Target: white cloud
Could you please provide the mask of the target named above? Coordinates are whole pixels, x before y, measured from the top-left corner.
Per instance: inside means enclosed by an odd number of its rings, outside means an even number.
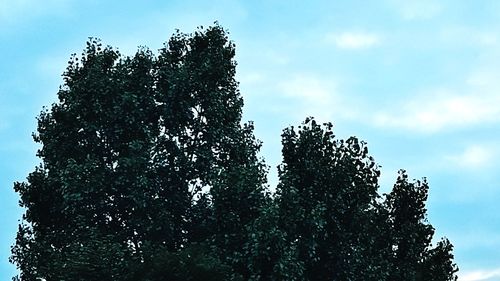
[[[405,102],[393,104],[392,108],[375,113],[372,120],[376,126],[398,128],[424,133],[434,133],[443,130],[455,129],[490,123],[495,123],[500,122],[500,76],[500,72],[495,70],[476,71],[465,79],[465,84],[461,85],[462,90],[442,89],[435,89],[419,94],[411,100]]]
[[[366,122],[376,127],[408,131],[419,134],[434,134],[439,132],[460,130],[485,125],[500,124],[500,68],[480,68],[461,78],[454,85],[443,87],[437,87],[421,91],[409,98],[397,100],[385,107],[369,104],[360,100],[353,101],[352,95],[348,96],[338,94],[338,85],[322,77],[307,75],[297,75],[279,84],[279,89],[287,96],[300,101],[301,114],[305,112],[309,115],[322,116],[329,120],[341,118]],[[460,155],[456,154],[452,157],[460,157],[465,166],[477,166],[481,163],[491,159],[480,151],[480,148],[471,148]]]
[[[390,0],[389,2],[391,6],[395,8],[402,18],[406,20],[414,20],[429,19],[434,17],[441,13],[443,7],[437,1],[431,0]]]
[[[357,32],[346,32],[338,34],[332,33],[327,34],[325,40],[328,44],[333,44],[339,48],[344,49],[364,49],[372,47],[379,45],[381,40],[379,36],[375,34],[371,33]]]
[[[462,273],[459,274],[459,280],[462,281],[489,281],[500,280],[500,267],[499,269],[487,270],[481,270]]]
[[[465,148],[462,152],[457,155],[446,157],[457,165],[461,167],[468,168],[478,168],[483,167],[490,164],[494,158],[495,154],[495,150],[492,148],[486,146],[472,145]]]

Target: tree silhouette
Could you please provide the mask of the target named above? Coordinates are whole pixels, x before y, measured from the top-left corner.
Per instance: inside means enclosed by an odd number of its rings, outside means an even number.
[[[125,56],[91,38],[81,56],[73,55],[63,76],[64,82],[58,93],[58,101],[40,113],[34,140],[41,145],[38,155],[42,161],[28,176],[26,181],[15,183],[14,188],[20,195],[20,205],[26,209],[12,251],[11,260],[21,272],[14,280],[294,280],[454,280],[457,269],[453,262],[452,245],[445,239],[432,248],[431,241],[434,229],[426,220],[427,181],[410,182],[405,172],[401,172],[392,192],[384,197],[378,194],[379,169],[364,143],[353,137],[346,140],[335,139],[331,123],[320,125],[310,117],[298,129],[288,127],[282,134],[283,162],[279,167],[279,184],[274,195],[266,187],[267,166],[258,155],[261,144],[253,135],[253,123],[243,124],[241,118],[243,102],[235,77],[235,47],[222,27],[216,24],[206,29],[200,28],[192,34],[175,33],[157,55],[142,46],[133,57]]]

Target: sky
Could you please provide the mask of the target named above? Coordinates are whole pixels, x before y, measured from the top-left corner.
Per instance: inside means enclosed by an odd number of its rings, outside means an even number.
[[[36,129],[36,117],[43,107],[57,101],[56,94],[62,82],[61,76],[72,53],[81,53],[88,37],[96,37],[127,55],[133,55],[138,46],[147,46],[156,53],[177,29],[189,33],[218,21],[229,33],[236,46],[237,76],[245,103],[243,119],[255,121],[255,134],[263,142],[262,155],[270,167],[269,184],[272,189],[277,183],[276,167],[281,161],[280,133],[286,126],[298,125],[308,116],[315,116],[319,122],[333,122],[337,138],[357,137],[367,142],[371,154],[381,167],[380,193],[389,192],[400,169],[406,169],[412,179],[426,177],[430,185],[428,204],[428,220],[436,229],[435,239],[445,236],[454,244],[455,260],[460,269],[459,281],[500,280],[500,160],[500,1],[476,1],[442,0],[317,1],[271,0],[240,1],[218,0],[204,1],[184,0],[178,1],[16,0],[0,0],[0,279],[9,280],[17,270],[8,260],[22,210],[18,207],[18,197],[12,189],[14,181],[23,181],[39,162],[31,135]]]

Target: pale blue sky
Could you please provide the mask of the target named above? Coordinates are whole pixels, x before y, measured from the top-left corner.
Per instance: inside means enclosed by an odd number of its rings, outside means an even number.
[[[88,36],[100,37],[104,43],[117,47],[125,54],[133,54],[137,46],[146,45],[156,52],[177,28],[184,32],[193,32],[198,25],[208,26],[216,20],[228,30],[237,47],[238,78],[245,101],[244,120],[255,120],[257,137],[264,141],[262,153],[271,167],[270,184],[276,185],[276,167],[280,160],[280,133],[285,126],[296,125],[307,116],[315,116],[321,121],[333,121],[338,137],[345,138],[354,135],[368,142],[371,153],[382,167],[381,192],[389,191],[400,168],[406,169],[413,178],[427,177],[431,187],[428,204],[429,220],[437,229],[436,237],[447,236],[455,246],[456,261],[460,267],[460,281],[500,280],[500,178],[498,171],[500,152],[500,1],[379,0],[374,1],[152,1],[0,0],[0,279],[7,280],[16,270],[7,260],[21,213],[12,186],[13,181],[22,181],[38,162],[35,156],[36,147],[29,136],[35,129],[35,118],[43,106],[56,101],[56,93],[69,56],[82,51]]]

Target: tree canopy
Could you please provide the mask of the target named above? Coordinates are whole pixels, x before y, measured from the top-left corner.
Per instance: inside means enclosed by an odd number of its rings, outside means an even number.
[[[445,239],[432,246],[434,229],[427,221],[425,204],[429,188],[426,180],[410,181],[405,171],[401,171],[392,191],[384,196],[378,193],[379,166],[369,154],[366,144],[354,137],[344,140],[334,137],[332,123],[320,124],[308,117],[298,128],[288,127],[282,133],[282,163],[279,167],[279,183],[274,193],[269,190],[266,179],[268,168],[259,154],[261,143],[253,134],[253,123],[241,123],[243,102],[235,76],[235,46],[224,29],[217,24],[206,29],[200,28],[192,34],[175,33],[157,55],[143,46],[132,56],[124,56],[117,50],[91,38],[82,54],[72,56],[63,75],[64,81],[58,93],[58,101],[42,111],[38,117],[38,128],[33,137],[41,146],[37,154],[42,161],[28,176],[26,181],[14,183],[14,190],[20,194],[20,205],[26,209],[12,251],[11,260],[21,272],[12,280],[142,280],[149,281],[172,280],[427,280],[457,280],[451,242]]]

